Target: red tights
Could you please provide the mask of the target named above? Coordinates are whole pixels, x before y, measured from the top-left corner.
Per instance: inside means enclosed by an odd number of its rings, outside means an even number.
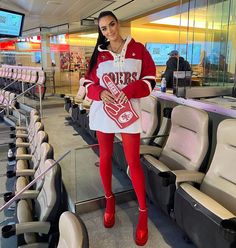
[[[125,156],[130,169],[130,173],[132,182],[139,204],[140,209],[146,209],[145,183],[144,174],[140,162],[140,156],[139,152],[140,146],[140,133],[132,134],[122,133],[123,149],[124,147]],[[100,154],[100,173],[102,181],[104,188],[105,194],[107,197],[112,195],[112,157],[113,149],[114,133],[104,133],[97,130],[97,135],[99,144]]]

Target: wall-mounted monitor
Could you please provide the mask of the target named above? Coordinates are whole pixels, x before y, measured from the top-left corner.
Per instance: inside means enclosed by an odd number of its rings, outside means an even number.
[[[25,15],[22,13],[17,12],[0,8],[0,38],[8,38],[17,37],[21,36],[22,32],[23,24]]]
[[[182,57],[190,63],[190,64],[195,65],[199,64],[200,63],[201,51],[201,44],[193,43],[195,44],[187,44],[189,45],[183,44],[176,44],[176,50],[178,50],[181,57]]]
[[[169,58],[168,52],[169,53],[175,49],[175,44],[157,43],[148,42],[147,44],[146,42],[146,48],[149,52],[152,57],[153,61],[154,61],[155,65],[166,65],[166,63]]]
[[[173,44],[163,43],[155,43],[149,42],[147,43],[146,44],[146,48],[149,52],[155,64],[155,65],[159,65],[161,66],[166,65],[167,60],[169,59],[169,55],[168,54],[173,50],[177,50],[179,51],[179,55],[185,59],[187,59],[190,64],[195,65],[199,64],[200,62],[201,48],[201,44],[188,44],[188,46],[185,44],[179,44],[171,43]]]

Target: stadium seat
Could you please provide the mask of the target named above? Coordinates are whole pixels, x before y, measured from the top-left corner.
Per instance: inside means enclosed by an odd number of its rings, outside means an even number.
[[[72,213],[68,211],[65,212],[61,214],[59,221],[59,234],[60,232],[59,242],[57,248],[88,248],[89,246],[89,242],[87,230],[81,218]]]
[[[208,171],[205,176],[199,177],[198,184],[191,184],[186,180],[182,183],[180,185],[175,194],[175,201],[174,212],[177,223],[186,233],[189,238],[194,242],[197,247],[208,248],[231,248],[236,247],[236,169],[235,165],[236,149],[236,119],[227,119],[220,123],[217,130],[217,142],[213,158]],[[200,184],[200,188],[196,187]]]
[[[159,205],[165,212],[169,213],[173,209],[174,195],[176,188],[176,183],[179,177],[185,176],[186,171],[199,171],[208,150],[208,116],[205,111],[181,105],[174,107],[171,116],[171,129],[166,143],[163,149],[156,147],[151,147],[145,151],[146,155],[143,155],[141,159],[146,179],[147,193],[150,200],[154,202],[154,204]]]
[[[61,207],[62,206],[61,191],[62,187],[60,166],[57,163],[53,168],[46,173],[44,181],[43,186],[39,194],[36,195],[36,198],[32,199],[33,204],[29,204],[27,200],[20,200],[17,204],[16,208],[17,212],[17,223],[14,225],[7,225],[2,228],[2,237],[8,238],[14,235],[18,235],[18,246],[23,247],[38,247],[42,248],[51,246],[47,243],[50,241],[50,236],[57,232],[59,216],[63,210]],[[45,162],[46,167],[52,166],[55,161],[50,159]]]

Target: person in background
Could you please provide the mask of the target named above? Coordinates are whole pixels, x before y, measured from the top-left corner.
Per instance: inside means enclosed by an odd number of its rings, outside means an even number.
[[[176,71],[191,71],[191,68],[189,62],[183,58],[184,57],[179,56],[179,52],[176,50],[172,50],[168,55],[170,56],[166,64],[166,69],[162,77],[165,77],[166,81],[166,87],[169,88],[173,88],[173,72]]]
[[[135,241],[137,245],[145,245],[148,239],[148,212],[146,203],[145,180],[143,171],[140,162],[140,155],[139,151],[140,147],[141,118],[140,99],[150,94],[155,85],[156,67],[149,53],[142,44],[137,42],[130,37],[123,39],[119,31],[120,26],[117,17],[110,11],[100,12],[98,19],[98,32],[99,34],[95,48],[91,58],[88,73],[86,74],[85,85],[87,89],[88,95],[93,101],[90,109],[89,118],[90,129],[95,130],[98,138],[100,154],[100,173],[105,193],[106,203],[106,207],[104,217],[104,227],[111,228],[115,222],[115,197],[112,190],[112,158],[114,137],[115,133],[121,133],[126,160],[130,168],[131,179],[139,204],[139,217],[135,235]],[[104,110],[104,104],[111,104],[118,108],[129,99],[139,118],[133,123],[122,129],[110,118]],[[121,92],[115,98],[106,87],[102,79],[103,75],[108,75],[114,82]]]

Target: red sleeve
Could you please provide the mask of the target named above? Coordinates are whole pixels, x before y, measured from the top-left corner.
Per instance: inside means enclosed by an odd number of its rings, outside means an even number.
[[[141,72],[140,79],[129,83],[122,91],[125,93],[128,99],[135,98],[141,98],[149,95],[151,92],[154,86],[151,82],[155,82],[156,74],[156,68],[151,56],[144,46],[142,44],[143,49],[142,58],[142,70]]]
[[[87,73],[85,76],[85,80],[84,85],[86,88],[88,98],[89,98],[96,101],[101,101],[100,96],[101,92],[106,88],[103,88],[99,83],[99,79],[96,74],[97,66],[96,64],[92,70],[92,71]]]

